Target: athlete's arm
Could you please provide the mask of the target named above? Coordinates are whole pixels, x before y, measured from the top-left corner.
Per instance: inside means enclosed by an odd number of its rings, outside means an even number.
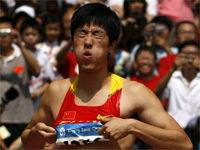
[[[122,138],[129,134],[132,134],[141,139],[150,145],[157,149],[192,149],[192,145],[190,140],[186,134],[183,130],[177,123],[174,119],[167,114],[157,97],[147,88],[140,84],[131,83],[127,86],[128,88],[123,89],[129,100],[126,101],[127,105],[131,106],[138,105],[133,109],[135,109],[137,114],[138,114],[141,121],[134,119],[107,118],[103,118],[102,120],[107,123],[100,129],[99,134],[109,134],[111,138],[117,140]],[[137,101],[132,104],[131,98],[132,100],[134,96],[135,97],[133,101]],[[136,87],[132,89],[130,87]],[[120,110],[123,111],[125,110]]]
[[[59,87],[59,83],[58,85],[57,82],[55,83],[50,84],[42,97],[40,105],[38,110],[33,116],[29,124],[22,134],[22,138],[23,146],[25,149],[43,149],[46,142],[50,143],[54,143],[56,142],[57,134],[56,130],[52,127],[54,122],[54,120],[52,112],[52,108],[54,107],[55,103],[55,101],[59,99],[59,95],[61,95],[62,94],[58,94]]]

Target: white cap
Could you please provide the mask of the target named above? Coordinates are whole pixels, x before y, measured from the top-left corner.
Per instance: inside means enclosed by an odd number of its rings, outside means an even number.
[[[34,8],[33,8],[30,6],[24,5],[19,7],[15,10],[15,14],[17,14],[21,12],[23,12],[30,16],[30,17],[35,18],[36,14],[35,16],[35,12]]]

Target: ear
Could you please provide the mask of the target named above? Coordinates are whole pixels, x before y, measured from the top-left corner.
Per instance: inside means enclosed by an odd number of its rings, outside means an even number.
[[[109,53],[113,53],[116,46],[117,41],[114,41],[110,46]]]
[[[132,66],[136,71],[138,68],[138,66],[136,60],[134,60]]]

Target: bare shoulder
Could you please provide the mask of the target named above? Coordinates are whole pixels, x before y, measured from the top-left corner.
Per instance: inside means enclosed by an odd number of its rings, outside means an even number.
[[[123,97],[123,101],[128,101],[129,105],[130,103],[134,105],[134,109],[141,109],[146,107],[150,107],[148,106],[152,105],[152,108],[154,104],[157,108],[157,106],[162,107],[161,103],[154,93],[148,88],[142,84],[135,81],[132,81],[125,79],[123,85],[123,91],[122,95]]]
[[[57,95],[57,96],[63,93],[63,92],[65,93],[69,88],[73,79],[74,78],[69,78],[67,79],[57,80],[52,82],[48,87],[45,92],[45,94],[46,96],[51,97],[55,95]]]
[[[43,103],[49,105],[53,106],[54,105],[57,103],[58,103],[63,100],[70,86],[72,81],[73,81],[73,78],[69,78],[67,79],[57,80],[51,83],[45,91],[42,98]]]
[[[143,98],[142,99],[146,97],[147,95],[149,98],[149,95],[152,96],[154,95],[152,91],[148,88],[142,84],[138,82],[134,81],[132,81],[125,79],[123,85],[123,91],[125,95],[130,96],[135,98],[133,99],[139,99]]]
[[[65,88],[70,86],[70,78],[66,79],[58,80],[52,82],[47,89],[48,90],[50,90],[52,92],[56,92],[64,89]]]
[[[68,78],[70,79],[57,80],[51,83],[45,91],[42,97],[38,110],[35,114],[33,118],[33,124],[35,124],[37,122],[43,122],[48,125],[52,125],[57,115],[61,105],[68,90],[73,79],[74,78]]]

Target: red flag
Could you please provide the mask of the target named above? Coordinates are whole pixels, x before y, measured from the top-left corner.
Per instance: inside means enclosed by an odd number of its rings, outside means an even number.
[[[22,66],[16,66],[14,69],[15,74],[16,73],[19,73],[24,71],[24,67]]]
[[[64,114],[62,119],[73,120],[74,120],[76,115],[76,111],[66,111]]]

